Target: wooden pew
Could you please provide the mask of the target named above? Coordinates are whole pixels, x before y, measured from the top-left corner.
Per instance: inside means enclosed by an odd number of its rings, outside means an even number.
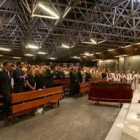
[[[63,86],[64,90],[64,92],[66,92],[70,91],[70,79],[68,78],[64,79],[54,79],[53,81],[54,87],[55,85],[59,85]]]
[[[90,82],[83,82],[85,83],[80,83],[80,93],[88,93],[90,88]]]
[[[41,106],[45,106],[46,104],[53,103],[57,103],[59,107],[59,99],[60,101],[63,97],[63,87],[61,86],[62,87],[57,87],[45,89],[32,91],[25,92],[13,94],[11,94],[11,109],[12,113],[10,117],[9,117],[10,119],[16,117],[14,116],[18,116],[22,114],[26,114],[26,113],[41,107]]]

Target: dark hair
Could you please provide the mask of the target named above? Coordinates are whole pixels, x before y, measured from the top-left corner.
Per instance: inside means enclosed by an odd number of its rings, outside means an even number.
[[[19,61],[15,64],[18,66],[22,64],[21,63],[24,61]]]
[[[5,66],[9,63],[11,63],[7,61],[3,63],[3,66]]]

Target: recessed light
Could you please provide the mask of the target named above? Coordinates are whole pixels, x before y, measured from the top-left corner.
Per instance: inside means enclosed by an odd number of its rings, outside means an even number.
[[[9,48],[0,47],[0,51],[11,51],[11,49]]]

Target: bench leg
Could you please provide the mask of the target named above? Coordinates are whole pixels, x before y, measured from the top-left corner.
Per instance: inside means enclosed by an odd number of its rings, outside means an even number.
[[[58,99],[58,108],[60,105],[60,103]]]

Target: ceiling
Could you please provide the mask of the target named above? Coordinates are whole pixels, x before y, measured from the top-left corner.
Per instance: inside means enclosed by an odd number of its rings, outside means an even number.
[[[27,53],[32,53],[38,59],[44,59],[52,57],[56,58],[59,60],[70,60],[72,56],[79,56],[86,52],[90,53],[105,52],[109,49],[116,49],[126,45],[135,44],[140,41],[140,0],[0,0],[0,47],[11,48],[12,52],[4,52],[0,51],[0,54],[25,57],[23,56]],[[51,19],[45,18],[50,15],[42,10],[38,5],[40,3],[47,7],[51,7],[60,18],[58,19]],[[39,50],[28,49],[26,48],[27,44],[33,44],[41,47]],[[91,37],[97,42],[102,42],[95,44],[85,44],[81,42],[90,42]],[[65,49],[61,47],[62,43],[72,47],[69,49]],[[39,51],[48,52],[48,55],[38,55],[37,52]]]

